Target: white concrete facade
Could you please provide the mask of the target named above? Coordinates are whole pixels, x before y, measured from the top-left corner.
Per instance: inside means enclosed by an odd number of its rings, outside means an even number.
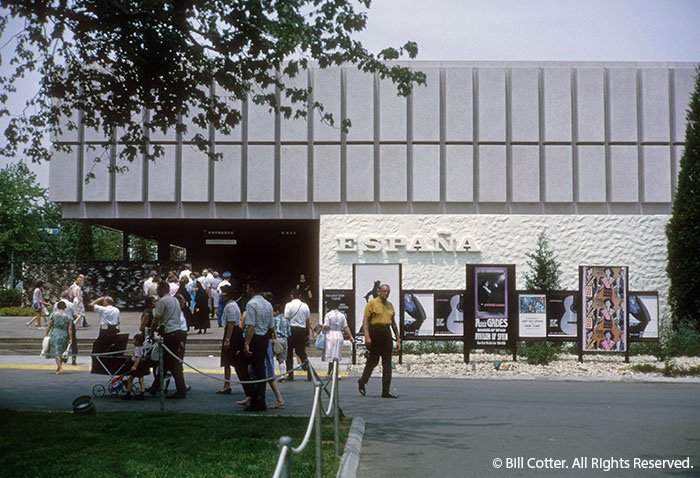
[[[561,285],[563,290],[578,290],[578,265],[629,265],[629,290],[658,291],[661,317],[668,314],[666,264],[666,241],[664,229],[669,217],[664,215],[481,215],[329,215],[321,217],[320,246],[320,289],[353,289],[353,263],[402,263],[402,287],[406,289],[444,290],[466,289],[466,263],[516,264],[517,289],[524,289],[524,272],[529,270],[526,254],[535,251],[539,232],[545,230],[557,260],[561,263]],[[457,247],[465,237],[469,239],[471,248],[478,252],[458,251],[447,252],[450,243],[437,244],[436,238],[455,238]],[[370,251],[361,243],[369,238],[382,240],[382,244],[378,251]]]
[[[85,128],[53,140],[75,146],[71,154],[57,153],[50,168],[50,199],[63,204],[65,217],[80,219],[316,219],[325,214],[597,214],[669,214],[684,139],[685,111],[692,91],[695,65],[690,63],[550,62],[410,62],[408,66],[426,72],[428,85],[417,87],[409,98],[397,97],[393,84],[349,67],[326,70],[312,68],[290,83],[311,88],[313,99],[321,101],[339,120],[349,118],[353,125],[348,135],[321,122],[317,113],[310,111],[308,120],[285,120],[250,102],[242,103],[243,124],[227,137],[210,130],[211,148],[224,154],[222,162],[210,162],[187,141],[195,132],[192,126],[186,135],[158,133],[150,141],[164,145],[167,155],[151,165],[137,160],[126,174],[109,175],[106,169],[120,145],[104,153],[102,162],[93,164],[93,157],[102,153],[88,150],[89,145],[108,141]],[[87,185],[82,179],[91,169],[98,177]]]

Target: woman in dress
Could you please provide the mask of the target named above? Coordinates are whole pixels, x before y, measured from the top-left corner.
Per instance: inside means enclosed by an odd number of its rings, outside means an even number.
[[[207,333],[205,332],[209,327],[209,315],[208,296],[200,281],[195,280],[194,283],[195,291],[193,317],[194,315],[194,328],[198,329],[197,334]]]
[[[332,373],[332,360],[337,357],[339,364],[342,360],[343,336],[343,329],[348,335],[351,343],[355,342],[350,329],[348,326],[346,316],[336,308],[327,313],[324,319],[323,327],[326,332],[326,347],[323,354],[323,360],[328,362],[328,374]]]
[[[46,358],[53,358],[56,360],[57,368],[56,374],[59,375],[63,374],[62,363],[62,355],[73,341],[72,332],[70,326],[72,322],[72,318],[65,313],[66,309],[66,304],[62,301],[57,303],[55,311],[50,315],[46,333],[49,338],[49,349]]]

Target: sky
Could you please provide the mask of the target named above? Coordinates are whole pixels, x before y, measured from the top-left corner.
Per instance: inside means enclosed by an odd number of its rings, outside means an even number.
[[[545,61],[625,61],[700,62],[700,0],[374,0],[368,13],[367,29],[356,36],[369,50],[375,53],[388,46],[399,46],[409,40],[419,43],[418,60],[518,60]],[[48,164],[32,165],[44,187],[48,187]],[[28,79],[20,90],[25,96],[36,90],[36,79]],[[0,74],[7,74],[7,61],[0,65]],[[22,97],[13,98],[13,105],[21,104]],[[8,161],[0,158],[0,168]],[[0,45],[4,44],[8,35],[4,35]],[[2,49],[3,56],[9,54]]]

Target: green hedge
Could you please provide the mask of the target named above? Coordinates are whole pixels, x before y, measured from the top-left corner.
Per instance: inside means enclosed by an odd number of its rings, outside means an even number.
[[[0,316],[7,317],[32,317],[36,315],[36,311],[32,308],[28,307],[0,307]]]
[[[0,288],[0,307],[7,307],[20,306],[22,301],[22,292],[16,289],[10,289]]]

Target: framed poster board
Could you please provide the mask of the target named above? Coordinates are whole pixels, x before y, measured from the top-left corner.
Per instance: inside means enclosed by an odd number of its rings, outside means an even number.
[[[657,291],[629,291],[628,307],[629,311],[628,322],[629,338],[630,342],[651,342],[659,340],[659,300]]]
[[[401,316],[402,299],[401,288],[401,264],[353,264],[354,322],[354,333],[357,346],[364,347],[363,316],[367,303],[373,299],[379,297],[379,289],[382,284],[387,284],[390,288],[389,302],[393,304],[396,316],[397,324]]]
[[[568,341],[575,341],[578,337],[579,330],[578,319],[578,291],[551,291],[547,293],[547,336],[549,340]]]
[[[627,266],[605,266],[579,266],[580,295],[581,301],[578,308],[582,312],[580,350],[579,357],[582,361],[582,352],[625,352],[627,361],[629,355],[627,289],[629,277]]]
[[[517,358],[516,353],[517,296],[515,292],[515,265],[493,265],[467,264],[467,292],[465,308],[466,314],[465,341],[465,361],[468,362],[470,349],[512,349],[514,358]]]
[[[458,290],[443,290],[439,291],[434,291],[435,303],[434,309],[435,315],[435,338],[446,338],[457,337],[461,339],[464,337],[464,314],[463,310],[464,300],[464,291]]]
[[[402,302],[403,304],[401,318],[399,325],[402,336],[410,338],[417,337],[433,337],[435,333],[435,316],[434,312],[435,298],[434,292],[430,291],[406,290],[402,292]]]
[[[545,293],[540,291],[518,291],[518,335],[519,339],[529,340],[538,339],[546,339],[547,335],[547,315],[546,311],[547,301],[547,297]]]

